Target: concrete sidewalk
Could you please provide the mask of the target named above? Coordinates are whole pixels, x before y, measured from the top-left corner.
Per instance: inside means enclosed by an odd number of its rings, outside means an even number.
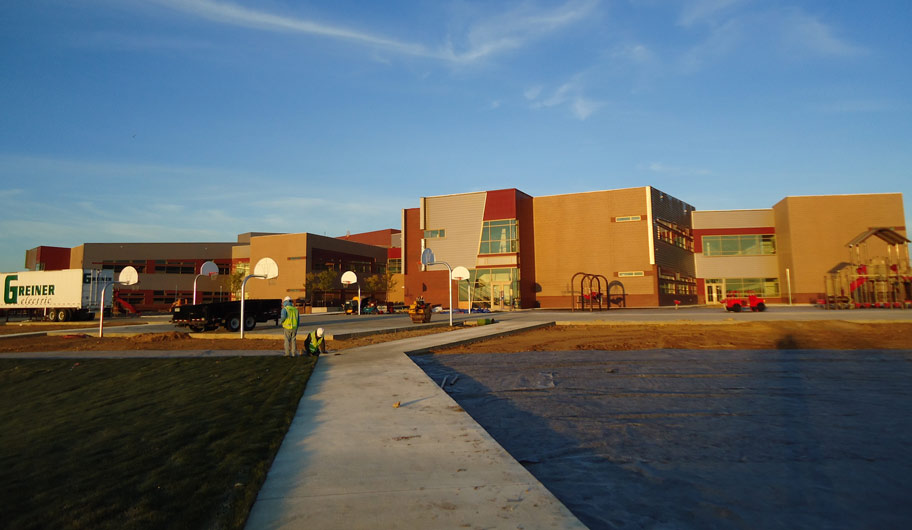
[[[491,325],[358,348],[321,357],[302,398],[295,417],[250,514],[247,530],[311,528],[331,529],[384,528],[585,528],[566,508],[496,442],[433,381],[407,357],[406,353],[544,325],[540,323],[504,322]]]

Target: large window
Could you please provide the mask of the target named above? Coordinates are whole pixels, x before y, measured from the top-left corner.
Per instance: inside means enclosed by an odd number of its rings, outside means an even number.
[[[485,302],[496,305],[502,292],[504,298],[503,303],[510,305],[514,299],[519,306],[520,286],[520,272],[518,268],[507,268],[503,269],[474,269],[469,271],[471,277],[466,281],[458,281],[458,300],[462,302],[469,301],[470,297],[474,304]]]
[[[703,236],[703,255],[708,256],[743,256],[776,255],[776,244],[774,235],[716,235],[714,236]]]
[[[693,252],[693,239],[690,228],[659,218],[655,218],[656,234],[659,240],[689,251]]]
[[[696,279],[691,277],[683,276],[680,274],[660,269],[658,282],[659,292],[663,294],[670,294],[689,295],[696,294]]]
[[[742,295],[753,293],[763,297],[780,297],[779,282],[778,278],[727,278],[724,280],[726,293],[737,293]]]
[[[387,269],[389,273],[394,274],[398,274],[402,272],[402,258],[390,258],[388,260]]]
[[[517,222],[514,218],[509,220],[485,221],[483,223],[479,254],[497,254],[518,252],[518,243]]]
[[[134,267],[139,274],[145,272],[146,260],[114,260],[112,261],[105,261],[101,262],[101,268],[104,270],[112,270],[116,273],[120,273],[125,267],[130,266]]]

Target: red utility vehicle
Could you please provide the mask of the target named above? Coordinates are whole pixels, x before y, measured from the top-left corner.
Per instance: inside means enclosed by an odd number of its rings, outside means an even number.
[[[738,312],[748,308],[752,311],[766,311],[765,299],[757,297],[753,292],[748,292],[746,296],[741,294],[736,291],[729,291],[726,297],[723,301],[723,305],[727,311]]]

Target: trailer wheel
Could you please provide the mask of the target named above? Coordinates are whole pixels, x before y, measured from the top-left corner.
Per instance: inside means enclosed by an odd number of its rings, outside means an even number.
[[[757,311],[761,312],[765,311],[766,307],[764,303],[762,302],[761,302],[757,304],[756,309]]]
[[[197,333],[202,332],[206,329],[205,328],[201,326],[189,326],[189,329],[192,331]]]
[[[57,318],[57,310],[55,309],[50,309],[47,315],[47,319],[52,322],[55,322]]]
[[[58,309],[57,312],[57,320],[60,322],[65,322],[71,320],[72,312],[68,309]]]
[[[240,326],[241,322],[239,315],[235,315],[228,318],[225,322],[225,327],[228,331],[235,332],[240,330]]]
[[[249,331],[255,328],[256,324],[256,321],[254,317],[250,315],[245,315],[244,324],[244,329],[245,331]]]
[[[741,312],[742,308],[740,304],[734,304],[733,306],[732,304],[731,310],[736,313]]]

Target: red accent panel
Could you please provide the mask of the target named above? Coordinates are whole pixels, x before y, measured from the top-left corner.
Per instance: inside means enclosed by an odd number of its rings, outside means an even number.
[[[506,189],[504,190],[487,191],[486,196],[485,208],[483,220],[517,219],[517,189]]]
[[[339,239],[356,242],[369,245],[385,247],[389,248],[391,243],[391,236],[401,232],[397,229],[384,229],[375,231],[336,237]]]
[[[701,229],[695,229],[691,232],[694,238],[694,253],[702,253],[702,236],[713,235],[770,235],[775,234],[775,227],[755,227],[753,228],[723,228]]]
[[[71,249],[63,247],[39,246],[37,249],[36,262],[43,265],[43,270],[58,270],[69,269],[70,261],[70,255]]]
[[[392,259],[401,258],[402,256],[402,251],[401,247],[397,247],[395,248],[389,248],[388,251],[388,259]]]

